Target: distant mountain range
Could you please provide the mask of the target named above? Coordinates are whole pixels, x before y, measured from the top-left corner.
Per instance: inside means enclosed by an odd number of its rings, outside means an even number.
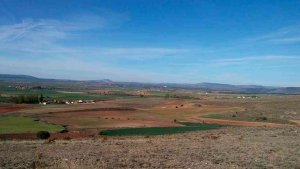
[[[107,87],[118,87],[141,88],[164,88],[183,89],[187,89],[202,90],[211,92],[213,91],[225,93],[234,93],[257,94],[300,94],[300,87],[275,87],[255,85],[233,85],[229,84],[209,83],[184,84],[176,83],[151,83],[129,82],[116,82],[108,79],[98,80],[88,80],[84,81],[78,80],[51,79],[45,79],[27,75],[0,74],[0,83],[11,83],[27,85],[33,86],[35,85],[39,85],[47,87],[52,87],[75,88],[89,88],[94,89],[92,88]]]

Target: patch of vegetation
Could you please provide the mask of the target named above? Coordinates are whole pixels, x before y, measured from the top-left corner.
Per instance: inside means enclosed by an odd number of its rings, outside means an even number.
[[[35,121],[34,119],[28,117],[16,116],[0,116],[0,134],[17,133],[35,133],[39,131],[42,131],[57,132],[61,131],[65,128],[59,125],[48,124],[44,122],[39,121]]]
[[[0,102],[6,103],[11,102],[11,98],[7,97],[4,97],[0,96]]]
[[[115,93],[114,93],[110,95],[105,95],[88,93],[76,90],[73,91],[67,90],[63,92],[58,89],[52,89],[40,88],[42,89],[35,88],[20,90],[13,88],[3,88],[5,89],[0,88],[0,92],[1,94],[0,98],[0,102],[12,102],[19,103],[21,100],[23,104],[24,103],[28,103],[24,101],[29,99],[24,99],[23,100],[24,96],[29,98],[34,97],[38,98],[41,94],[45,100],[59,100],[57,101],[64,100],[95,100],[97,101],[106,100],[118,98],[137,98],[140,96],[134,96],[122,93],[123,92]]]
[[[236,112],[235,113],[229,114],[209,114],[201,116],[202,117],[216,119],[232,120],[241,121],[246,121],[263,122],[279,123],[284,124],[291,124],[291,122],[287,120],[281,119],[269,118],[265,116],[261,115],[254,115],[256,114],[251,115],[247,115]]]
[[[256,120],[259,121],[267,121],[268,119],[268,118],[264,116],[262,117],[257,117]]]
[[[98,124],[98,122],[96,121],[83,121],[78,124],[81,126],[93,126]]]
[[[155,135],[159,135],[172,134],[188,132],[195,131],[206,130],[213,129],[217,129],[221,127],[221,125],[213,124],[193,123],[180,123],[186,126],[170,127],[158,127],[138,128],[126,128],[122,129],[106,130],[102,131],[99,133],[100,135],[113,136],[122,136],[141,135],[146,136]]]
[[[12,98],[12,102],[19,104],[25,103],[30,104],[36,104],[42,101],[43,101],[43,96],[41,95],[42,96],[27,95],[29,96],[25,95],[19,95],[21,96],[13,97]]]
[[[239,117],[235,114],[231,115],[232,114],[209,114],[201,116],[202,117],[216,119],[221,119],[236,120],[243,120],[243,119]]]
[[[50,137],[50,133],[47,131],[41,131],[37,132],[37,138],[42,139],[48,139]]]

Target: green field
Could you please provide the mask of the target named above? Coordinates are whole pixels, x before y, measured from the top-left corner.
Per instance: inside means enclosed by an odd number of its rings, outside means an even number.
[[[39,121],[35,121],[34,119],[28,117],[16,116],[0,116],[0,134],[17,133],[34,133],[40,131],[57,132],[58,132],[64,129],[62,126],[58,125],[48,124],[44,122]]]
[[[188,132],[195,131],[206,130],[213,129],[217,129],[221,127],[221,125],[213,124],[192,123],[191,123],[180,123],[185,125],[186,126],[172,127],[158,127],[138,128],[131,128],[119,129],[109,130],[105,130],[100,133],[101,135],[112,136],[122,136],[141,135],[147,136],[152,135],[159,135],[172,134]]]
[[[54,89],[33,89],[19,90],[12,88],[6,88],[0,90],[0,102],[8,102],[10,101],[12,97],[17,97],[22,95],[27,96],[39,96],[42,94],[45,99],[56,100],[104,100],[120,98],[134,98],[139,96],[132,96],[125,94],[121,92],[115,94],[109,95],[94,94],[77,91],[71,91],[67,90],[63,91]]]

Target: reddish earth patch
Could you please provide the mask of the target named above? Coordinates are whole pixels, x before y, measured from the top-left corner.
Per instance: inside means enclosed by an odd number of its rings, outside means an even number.
[[[51,133],[51,135],[49,139],[57,139],[61,140],[66,139],[76,139],[92,137],[92,135],[88,134],[88,133],[76,131],[71,131],[73,132],[61,133]],[[34,133],[21,133],[19,134],[0,134],[0,139],[4,139],[21,140],[33,140],[37,139],[36,134]]]
[[[200,122],[211,124],[231,125],[241,126],[252,127],[285,127],[290,126],[292,125],[282,124],[273,123],[263,122],[257,122],[241,121],[229,120],[219,119],[201,118],[192,118],[191,120],[195,121]]]
[[[70,117],[75,116],[80,117],[84,116],[85,117],[97,117],[102,116],[102,117],[106,116],[121,117],[125,114],[131,113],[133,111],[76,111],[71,111],[69,112],[61,112],[49,113],[45,115],[44,114],[41,116],[47,117],[45,116],[60,117]]]
[[[12,112],[23,109],[27,108],[30,106],[22,105],[16,105],[14,106],[0,106],[0,113],[5,113]]]
[[[143,119],[134,116],[137,114],[133,111],[80,111],[76,112],[57,112],[53,113],[41,114],[38,118],[45,121],[56,124],[68,125],[68,129],[77,129],[82,128],[80,129],[93,128],[108,128],[131,127],[161,127],[178,126],[178,124],[171,121],[172,120],[168,121],[148,119],[147,120],[148,116]],[[94,123],[92,126],[88,125],[84,126],[79,123],[90,122]]]
[[[115,120],[115,121],[105,125],[103,128],[126,128],[143,127],[166,127],[179,126],[183,126],[177,123],[171,122],[156,121],[142,120]]]

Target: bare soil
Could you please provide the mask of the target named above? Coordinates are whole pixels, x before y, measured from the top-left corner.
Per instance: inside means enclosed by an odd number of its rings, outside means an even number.
[[[88,132],[72,131],[71,132],[63,133],[51,133],[49,139],[51,140],[53,139],[58,140],[75,139],[86,138],[93,137],[93,134],[89,134]],[[0,139],[7,140],[37,140],[36,133],[21,133],[19,134],[0,134]]]
[[[16,111],[21,110],[26,108],[30,108],[30,106],[26,105],[1,105],[0,103],[0,114],[3,113],[13,112]]]

